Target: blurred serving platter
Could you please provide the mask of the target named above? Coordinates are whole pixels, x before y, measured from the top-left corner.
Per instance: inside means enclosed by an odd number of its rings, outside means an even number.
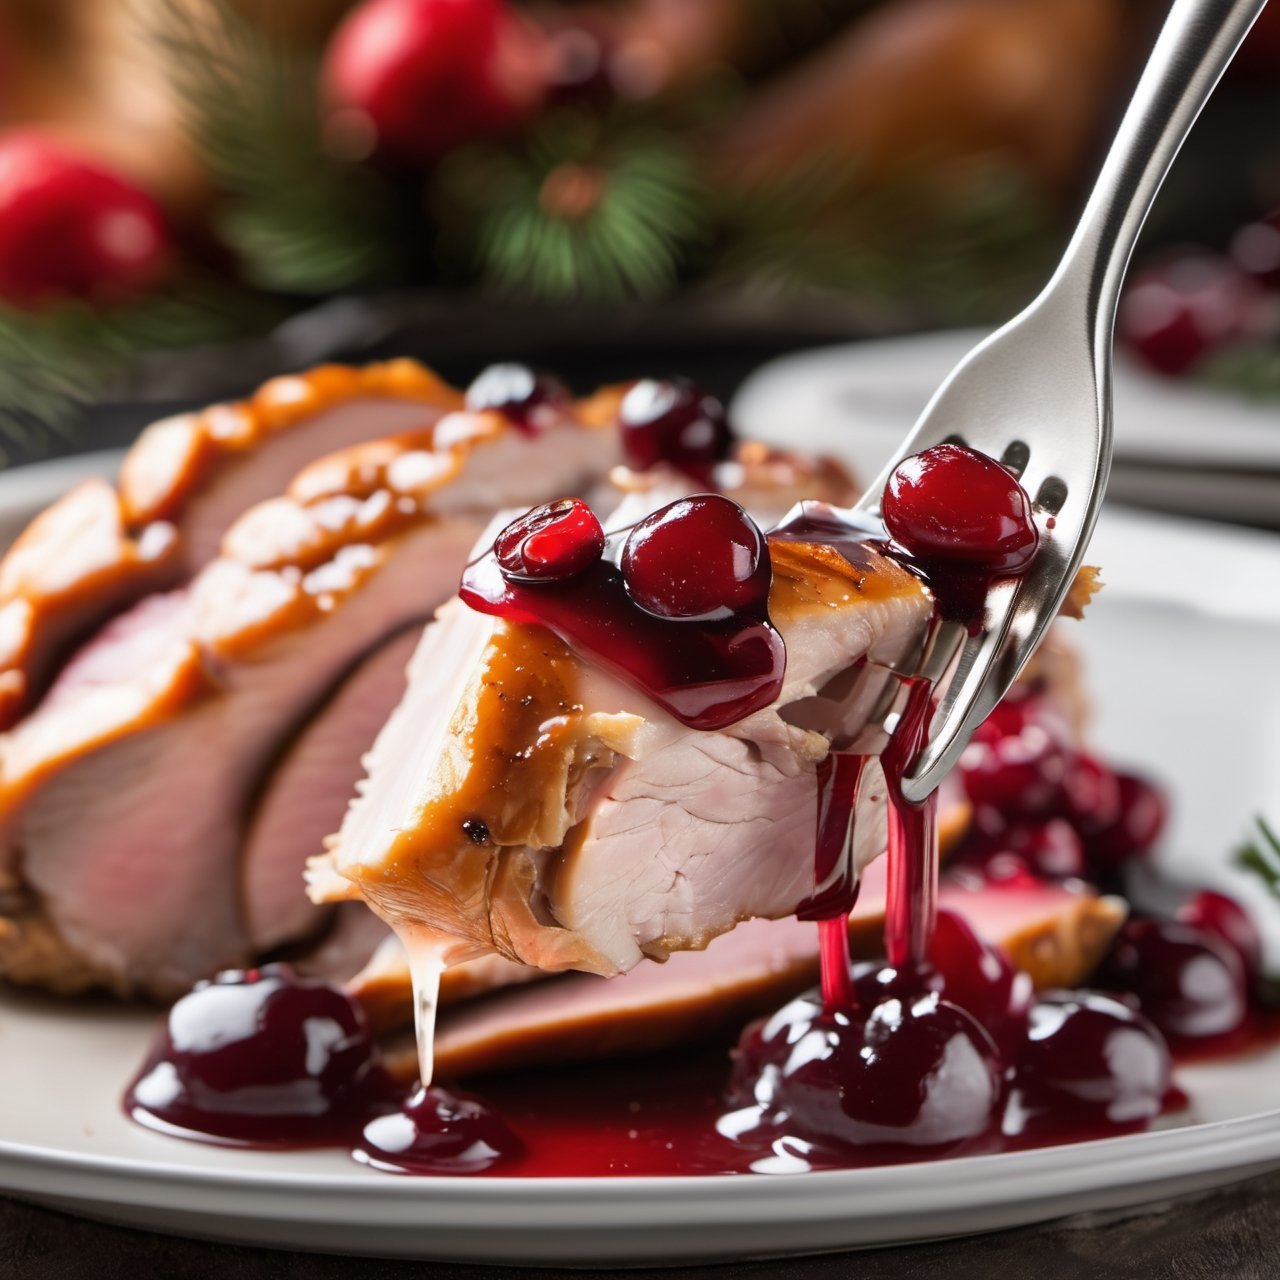
[[[1115,372],[1115,458],[1109,493],[1112,500],[1218,519],[1280,528],[1280,406],[1179,380],[1157,377],[1120,358]],[[888,458],[934,390],[959,359],[986,334],[981,330],[956,330],[830,346],[783,356],[760,368],[745,381],[732,407],[741,432],[770,439],[799,428],[816,433],[828,448],[843,440],[856,440],[858,454],[874,467]]]

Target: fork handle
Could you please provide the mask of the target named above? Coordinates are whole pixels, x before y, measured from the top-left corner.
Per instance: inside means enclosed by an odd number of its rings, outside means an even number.
[[[1045,294],[1078,289],[1096,339],[1110,345],[1122,281],[1136,240],[1164,178],[1193,123],[1267,0],[1175,0],[1147,63],[1072,238]]]

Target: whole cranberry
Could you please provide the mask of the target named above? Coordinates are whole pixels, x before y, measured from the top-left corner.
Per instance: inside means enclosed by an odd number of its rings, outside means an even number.
[[[1166,1036],[1193,1039],[1223,1035],[1238,1029],[1249,1011],[1245,967],[1237,950],[1221,937],[1183,923],[1134,918],[1124,925],[1097,975],[1098,986],[1136,996],[1143,1012]]]
[[[1087,869],[1083,843],[1074,826],[1064,819],[1055,817],[1043,821],[1027,820],[1000,824],[990,834],[979,833],[969,839],[960,855],[963,865],[984,868],[990,879],[1008,879],[1018,867],[1030,875],[1057,880],[1085,877]]]
[[[562,581],[582,573],[601,558],[605,543],[603,529],[598,519],[585,503],[575,498],[563,498],[536,508],[509,524],[495,539],[494,552],[504,577],[520,581],[535,582]]]
[[[522,1152],[522,1145],[501,1118],[473,1096],[447,1091],[437,1086],[418,1089],[399,1111],[375,1117],[364,1127],[359,1145],[352,1153],[357,1161],[385,1171],[420,1175],[481,1173]]]
[[[1041,994],[1028,1011],[1027,1030],[1015,1063],[1015,1086],[1027,1112],[1027,1127],[1036,1128],[1072,1120],[1099,1120],[1119,1125],[1140,1123],[1158,1115],[1170,1085],[1171,1065],[1168,1047],[1153,1023],[1117,999],[1092,991],[1049,991]]]
[[[1097,758],[1086,753],[1077,753],[1070,761],[1063,780],[1063,796],[1066,813],[1078,832],[1087,840],[1093,834],[1112,830],[1120,819],[1122,810],[1122,791],[1117,775]]]
[[[1246,978],[1252,987],[1263,972],[1263,948],[1260,936],[1250,917],[1234,899],[1213,890],[1203,890],[1198,892],[1179,907],[1176,913],[1177,921],[1222,940],[1237,952],[1244,967]]]
[[[767,597],[770,576],[767,545],[758,527],[738,504],[721,495],[703,494],[672,502],[636,525],[628,535],[621,560],[623,578],[631,598],[646,611],[659,617],[689,620],[712,620],[730,617],[744,610],[762,606]]]
[[[1211,353],[1252,334],[1258,324],[1261,300],[1256,284],[1228,258],[1194,250],[1136,275],[1126,290],[1118,314],[1118,333],[1127,346],[1152,369],[1171,376],[1186,373]]]
[[[629,465],[641,471],[666,463],[684,472],[700,484],[710,484],[715,464],[727,458],[734,439],[722,403],[684,377],[661,380],[641,380],[632,386],[623,399],[619,412],[622,446]]]
[[[466,390],[466,408],[474,412],[489,410],[501,413],[522,430],[535,433],[545,425],[551,423],[572,404],[572,395],[562,381],[549,374],[537,372],[525,365],[517,363],[492,364],[482,371]]]
[[[1009,821],[1045,817],[1059,805],[1067,770],[1072,758],[1065,726],[1038,700],[1000,703],[973,736],[960,759],[960,773],[967,794],[974,805],[995,810]]]
[[[0,136],[0,300],[19,307],[35,307],[69,298],[115,301],[146,291],[163,274],[170,256],[170,236],[164,216],[154,199],[95,161],[81,157],[62,144],[31,130],[16,130]]]
[[[1021,1036],[1033,989],[1029,976],[1015,969],[1005,953],[980,939],[960,914],[946,908],[939,908],[929,956],[943,980],[942,992],[946,999],[970,1013],[988,1032],[999,1047],[1008,1048]]]
[[[1035,883],[1039,879],[1022,856],[1003,849],[996,844],[976,842],[966,844],[948,863],[948,873],[960,877],[963,882],[973,886],[1024,883]]]
[[[553,68],[545,36],[526,18],[501,0],[364,0],[351,9],[335,31],[325,55],[321,81],[330,138],[343,153],[358,157],[369,152],[419,165],[431,163],[456,145],[508,131],[526,121],[541,104]]]
[[[270,1121],[273,1136],[305,1136],[305,1129],[341,1106],[371,1070],[375,1044],[361,1008],[341,990],[320,982],[301,979],[283,964],[251,970],[226,972],[198,985],[171,1008],[143,1069],[127,1096],[130,1112],[145,1123],[149,1117],[178,1128],[225,1138],[252,1139],[264,1123]]]
[[[943,989],[943,977],[931,961],[914,966],[894,967],[882,961],[864,961],[853,965],[853,983],[856,1007],[865,1011],[872,1009],[889,999],[915,1000],[928,993],[941,994]]]
[[[1002,1090],[999,1056],[989,1036],[971,1015],[930,990],[911,998],[887,997],[872,1009],[852,1015],[827,1013],[815,997],[801,997],[765,1022],[748,1027],[738,1048],[730,1092],[740,1104],[756,1104],[773,1127],[826,1148],[942,1148],[981,1135],[989,1130]]]
[[[1251,277],[1271,291],[1280,290],[1280,209],[1276,209],[1254,223],[1247,224],[1236,233],[1231,244],[1231,255],[1234,262]]]
[[[1034,556],[1039,542],[1029,499],[1015,477],[995,460],[962,445],[940,444],[908,458],[896,467],[884,489],[882,509],[886,526],[893,539],[923,563],[960,562],[988,573],[1015,573],[1025,568]]]
[[[1111,871],[1130,858],[1146,854],[1156,843],[1167,821],[1168,814],[1166,797],[1161,789],[1143,777],[1127,773],[1117,773],[1115,777],[1118,790],[1118,811],[1111,825],[1089,829],[1086,838],[1086,851],[1089,863],[1100,872]]]

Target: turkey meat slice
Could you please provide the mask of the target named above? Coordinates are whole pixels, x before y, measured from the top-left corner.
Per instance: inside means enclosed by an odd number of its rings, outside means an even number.
[[[421,635],[421,627],[395,637],[367,657],[308,723],[274,767],[263,788],[244,839],[242,885],[251,943],[255,951],[264,951],[321,925],[325,909],[309,900],[301,881],[307,860],[324,848],[325,837],[336,830],[364,772],[362,763],[378,732],[405,693],[405,667]],[[854,486],[846,472],[829,459],[779,451],[751,442],[741,442],[716,470],[715,478],[723,490],[770,522],[780,517],[801,496],[839,502],[851,501]],[[647,503],[683,492],[686,483],[669,471],[638,473],[615,467],[612,479],[624,492],[647,495],[631,501]],[[446,987],[454,990],[460,981],[455,970]]]
[[[225,531],[251,506],[281,492],[306,463],[352,444],[431,425],[445,412],[462,408],[462,395],[415,361],[399,360],[360,368],[331,365],[270,380],[248,399],[166,419],[147,428],[125,457],[116,485],[102,478],[85,481],[37,516],[0,561],[0,729],[10,726],[47,686],[68,646],[147,593],[181,584],[217,555]]]
[[[69,661],[41,704],[0,740],[0,974],[66,991],[89,986],[166,996],[253,953],[239,872],[244,823],[274,761],[354,664],[410,623],[423,620],[454,591],[460,568],[496,501],[538,502],[598,481],[616,460],[616,431],[569,418],[533,438],[495,414],[455,412],[422,431],[359,446],[314,464],[296,478],[287,495],[252,508],[226,533],[223,552],[182,589],[149,597],[113,620]]]
[[[491,951],[545,969],[576,968],[611,976],[631,969],[642,959],[702,947],[743,919],[790,915],[812,890],[818,766],[831,749],[826,730],[853,744],[894,667],[916,650],[932,611],[931,599],[917,578],[871,549],[855,564],[827,546],[770,539],[773,574],[768,610],[788,649],[785,682],[776,702],[724,730],[689,730],[642,693],[573,653],[548,630],[482,616],[456,599],[442,609],[411,660],[408,690],[370,752],[367,778],[326,854],[309,868],[311,892],[319,901],[360,895],[417,950],[430,947],[448,963]],[[856,857],[865,863],[883,849],[885,790],[874,763],[860,794]],[[613,522],[623,525],[645,513],[633,498]]]
[[[818,933],[814,924],[790,919],[747,921],[700,951],[677,953],[662,965],[646,962],[614,980],[576,973],[555,977],[535,988],[504,978],[502,989],[468,1001],[449,1000],[442,989],[442,1011],[434,1046],[434,1065],[439,1078],[456,1079],[488,1071],[518,1071],[533,1066],[653,1052],[673,1045],[708,1040],[738,1030],[748,1019],[767,1014],[819,981]],[[961,916],[981,938],[1000,947],[1038,988],[1077,987],[1091,976],[1126,916],[1124,899],[1098,895],[1085,886],[1029,880],[974,884],[963,878],[942,880],[938,905]],[[406,1024],[412,1015],[411,980],[402,956],[380,955],[349,987],[381,1028]],[[872,959],[883,953],[884,862],[871,865],[850,920],[850,950],[855,959]],[[417,1073],[416,1048],[403,1053],[396,1047],[388,1057],[393,1070],[406,1078]],[[494,956],[459,966],[463,975],[474,966],[500,963]]]

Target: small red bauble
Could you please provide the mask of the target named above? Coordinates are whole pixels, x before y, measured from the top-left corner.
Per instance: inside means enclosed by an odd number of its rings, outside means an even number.
[[[1126,290],[1117,316],[1117,332],[1130,350],[1155,371],[1169,375],[1185,374],[1207,357],[1236,341],[1255,335],[1261,321],[1261,294],[1255,281],[1240,266],[1223,256],[1191,251],[1137,275]]]
[[[0,137],[0,300],[19,307],[39,306],[67,298],[113,301],[142,292],[163,273],[171,244],[165,219],[154,199],[95,162],[88,161],[39,132],[19,130]]]
[[[332,132],[342,150],[377,154],[409,163],[428,164],[457,144],[507,131],[525,121],[542,101],[552,69],[546,37],[500,0],[364,0],[340,23],[327,52],[322,73],[322,90]]]

